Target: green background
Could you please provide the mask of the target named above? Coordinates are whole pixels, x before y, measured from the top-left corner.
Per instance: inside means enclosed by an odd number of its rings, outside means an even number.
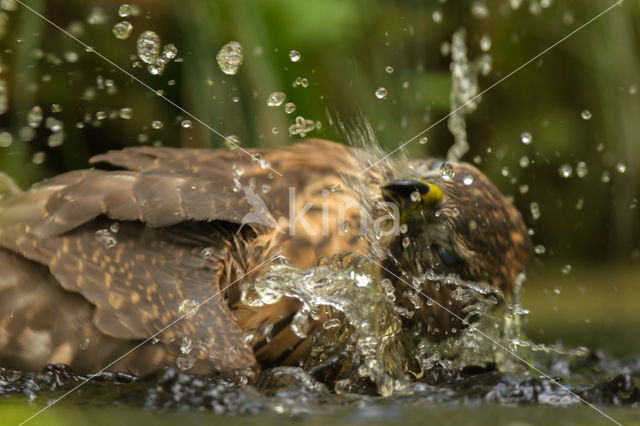
[[[450,111],[450,58],[441,53],[442,43],[450,40],[454,31],[465,27],[470,60],[481,56],[480,37],[491,37],[492,72],[479,78],[480,91],[490,87],[612,5],[615,1],[503,0],[470,1],[298,0],[227,0],[137,1],[141,15],[127,18],[135,29],[128,40],[117,40],[110,29],[122,19],[117,14],[119,2],[100,0],[33,0],[26,3],[87,44],[224,135],[236,134],[245,147],[282,146],[300,140],[286,131],[298,115],[324,124],[308,136],[340,140],[340,134],[330,122],[329,115],[347,122],[365,117],[372,125],[381,144],[390,151],[444,117]],[[535,341],[583,345],[618,355],[639,354],[640,238],[640,1],[626,0],[485,93],[477,110],[466,118],[471,150],[463,159],[482,158],[479,166],[513,200],[533,232],[533,242],[546,247],[530,270],[523,301],[531,310],[528,331]],[[0,168],[23,187],[63,171],[86,167],[89,156],[108,150],[143,144],[224,148],[224,139],[196,122],[187,130],[179,125],[186,115],[31,12],[6,0],[0,14],[0,79],[5,80],[9,91],[8,110],[0,115],[0,131],[12,134],[11,146],[0,148]],[[148,29],[157,32],[164,43],[175,43],[183,62],[169,62],[162,76],[152,76],[143,68],[134,68],[137,36]],[[59,148],[46,145],[50,133],[42,124],[31,141],[20,140],[20,132],[27,124],[27,114],[35,104],[64,124],[65,140]],[[428,144],[410,143],[406,149],[410,156],[444,156],[453,140],[444,122],[428,130]],[[244,45],[245,61],[236,76],[223,75],[214,58],[221,47],[233,39]],[[298,108],[293,115],[265,104],[269,93],[282,90]],[[589,167],[586,177],[562,178],[557,171],[562,164],[574,167],[581,160]],[[479,423],[503,416],[507,407],[477,414]],[[30,409],[21,406],[4,410],[6,417],[20,419]],[[114,80],[115,94],[99,88],[97,78]],[[133,110],[133,119],[108,118],[127,106]],[[104,22],[91,26],[86,19],[101,8]],[[530,202],[538,202],[542,216],[535,221],[530,212]],[[293,64],[288,57],[291,49],[300,51],[303,60]],[[292,87],[297,77],[308,78],[309,87]],[[377,99],[374,92],[381,86],[389,91],[385,100]],[[530,146],[519,142],[523,131],[534,136]],[[552,410],[542,414],[561,423],[563,418]],[[31,161],[36,152],[44,152],[44,163]],[[525,154],[531,162],[527,168],[518,164]],[[79,60],[70,63],[65,57],[75,51]],[[163,121],[163,129],[152,129],[153,120]],[[569,274],[560,273],[566,263],[573,267]],[[583,110],[591,112],[591,120],[580,118]],[[52,104],[59,104],[63,111],[51,113]],[[102,111],[108,116],[103,121],[94,119]],[[617,172],[617,164],[625,165],[625,173]],[[527,185],[530,191],[521,194],[520,186]],[[484,3],[488,16],[478,12]]]

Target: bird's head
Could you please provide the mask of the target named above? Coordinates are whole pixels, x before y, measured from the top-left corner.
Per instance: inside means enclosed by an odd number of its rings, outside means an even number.
[[[442,274],[455,273],[462,279],[491,285],[507,293],[512,291],[518,274],[524,270],[531,258],[531,245],[522,217],[516,209],[487,177],[475,167],[466,163],[451,164],[432,161],[422,161],[412,166],[418,172],[410,179],[398,179],[382,187],[384,200],[397,204],[400,214],[401,233],[394,243],[392,249],[402,266],[410,271],[431,269]]]

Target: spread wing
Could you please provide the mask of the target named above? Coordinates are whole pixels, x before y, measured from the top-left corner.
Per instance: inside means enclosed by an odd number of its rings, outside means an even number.
[[[243,217],[253,212],[242,187],[252,186],[258,194],[269,194],[262,199],[275,219],[288,215],[289,187],[306,188],[317,183],[321,176],[330,176],[339,181],[337,170],[357,171],[351,149],[337,144],[321,141],[312,141],[284,149],[253,151],[257,160],[240,151],[182,150],[166,148],[137,147],[100,155],[92,159],[92,163],[107,163],[121,170],[85,170],[66,173],[39,184],[30,190],[0,200],[0,246],[47,267],[64,290],[80,295],[95,307],[92,321],[99,331],[113,338],[146,339],[179,317],[181,304],[210,299],[193,317],[177,322],[158,336],[174,355],[186,351],[198,358],[204,370],[242,368],[256,364],[253,352],[243,343],[243,335],[222,295],[210,298],[247,269],[241,241],[226,226],[241,223]],[[289,240],[293,249],[308,241]],[[276,175],[269,167],[282,172],[283,178]],[[255,230],[246,228],[245,237]]]
[[[18,223],[29,225],[29,232],[42,237],[62,234],[102,215],[118,220],[138,220],[152,227],[168,226],[188,220],[203,221],[221,220],[238,223],[253,209],[246,199],[244,188],[251,185],[258,193],[267,194],[263,199],[273,216],[288,215],[289,187],[303,188],[323,176],[332,176],[339,180],[336,170],[354,172],[358,169],[351,148],[321,140],[311,140],[285,149],[251,150],[253,158],[241,151],[184,149],[137,147],[107,153],[91,158],[92,164],[105,163],[125,169],[112,171],[96,170],[83,170],[66,173],[45,181],[26,192],[0,201],[0,227]],[[279,171],[284,176],[279,176],[273,171]]]
[[[233,261],[231,241],[218,226],[199,224],[197,230],[179,225],[166,228],[150,229],[138,222],[116,222],[105,219],[98,219],[59,236],[40,238],[15,228],[0,231],[2,241],[13,236],[15,242],[13,248],[25,257],[45,263],[53,276],[66,291],[80,294],[95,307],[93,323],[103,334],[120,339],[145,339],[164,329],[157,337],[175,354],[182,352],[205,364],[199,369],[210,370],[224,370],[249,367],[255,364],[253,353],[243,342],[243,333],[237,325],[227,305],[221,286],[231,279],[227,274],[228,263]],[[196,312],[180,320],[176,320],[198,304],[205,302]],[[202,230],[209,239],[193,234]],[[236,267],[241,272],[241,264]]]

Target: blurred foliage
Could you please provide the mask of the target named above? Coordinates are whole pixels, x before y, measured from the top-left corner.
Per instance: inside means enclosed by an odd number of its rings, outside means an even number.
[[[441,51],[456,29],[466,27],[470,59],[481,56],[480,39],[491,39],[492,72],[480,78],[480,90],[491,87],[475,112],[466,118],[471,149],[464,159],[474,160],[518,206],[535,233],[533,240],[547,249],[541,260],[553,256],[556,262],[593,261],[640,262],[640,218],[638,204],[640,180],[640,62],[640,14],[637,1],[626,1],[495,86],[491,86],[613,4],[613,0],[597,2],[536,0],[413,1],[357,0],[231,0],[137,1],[141,15],[127,17],[134,27],[131,37],[120,41],[111,34],[113,25],[123,19],[118,16],[119,2],[103,0],[31,0],[28,5],[149,86],[143,86],[30,11],[9,0],[2,0],[0,15],[0,78],[8,82],[9,110],[0,116],[0,131],[12,134],[11,145],[0,149],[0,169],[13,176],[22,187],[65,170],[86,167],[89,156],[106,150],[141,144],[199,147],[225,147],[222,135],[237,134],[243,146],[280,146],[299,140],[286,131],[298,115],[324,124],[307,136],[342,139],[328,116],[348,121],[364,116],[372,123],[383,146],[390,151],[449,113],[450,58]],[[181,62],[170,62],[161,76],[151,76],[145,67],[136,67],[136,38],[145,30],[157,31],[163,42],[176,44]],[[52,148],[47,145],[49,133],[43,122],[30,142],[20,137],[29,111],[35,104],[64,124],[64,144]],[[410,143],[406,151],[413,156],[444,156],[453,139],[444,121],[428,131],[428,144]],[[237,75],[224,75],[214,58],[222,45],[234,39],[244,46],[245,60]],[[293,115],[265,104],[269,93],[281,91],[298,107]],[[561,178],[557,168],[566,163],[573,168],[582,160],[589,167],[586,177]],[[149,90],[162,90],[165,96],[220,133],[216,134]],[[534,221],[528,208],[533,200],[539,204],[542,216]],[[299,50],[303,60],[294,64],[288,58],[290,49]],[[528,131],[534,136],[530,146],[520,143],[520,135]],[[132,108],[132,120],[118,118],[119,109]],[[377,99],[374,93],[379,86],[388,89],[387,99]],[[309,87],[291,85],[299,77],[308,78]],[[41,165],[31,161],[35,152],[46,154]],[[179,125],[186,118],[195,122],[189,129]],[[615,170],[618,162],[627,166],[624,174]],[[591,112],[591,120],[581,119],[583,109]],[[154,119],[164,123],[161,129],[151,128]],[[524,155],[530,160],[527,168],[519,166]],[[53,103],[61,106],[61,112],[51,112]],[[103,86],[111,79],[116,90]],[[603,173],[610,174],[610,182],[603,182]]]

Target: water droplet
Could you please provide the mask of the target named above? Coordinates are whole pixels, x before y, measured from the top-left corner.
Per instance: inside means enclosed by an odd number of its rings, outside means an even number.
[[[440,48],[441,55],[447,57],[445,56],[449,56],[451,52],[451,46],[450,42],[445,40],[441,43]]]
[[[565,264],[561,269],[561,273],[565,275],[569,274],[571,272],[572,268],[573,267],[569,264]]]
[[[575,19],[573,14],[572,11],[565,11],[565,12],[562,17],[562,21],[565,25],[569,26],[573,24]]]
[[[62,111],[63,110],[61,105],[55,103],[51,105],[51,112],[53,113],[57,113]]]
[[[386,66],[385,68],[385,72],[389,74],[392,74],[394,72],[394,68],[391,66]]]
[[[295,123],[289,127],[289,135],[298,135],[302,137],[306,136],[306,134],[315,129],[315,121],[306,119],[301,116],[295,118]]]
[[[174,44],[170,43],[166,45],[165,45],[163,49],[162,56],[162,65],[164,65],[169,61],[174,59],[177,57],[178,51],[177,47]]]
[[[268,96],[267,101],[267,105],[276,107],[282,105],[286,98],[286,94],[282,92],[273,92]]]
[[[304,309],[302,309],[296,313],[292,321],[290,327],[296,336],[302,339],[306,338],[309,327],[309,323],[308,314]]]
[[[192,127],[192,123],[191,120],[186,119],[181,122],[181,127],[184,128],[190,128]]]
[[[163,70],[163,67],[158,65],[153,64],[149,64],[151,65],[148,65],[147,69],[151,75],[158,75],[162,74]]]
[[[291,50],[289,53],[289,57],[290,61],[295,63],[300,61],[301,57],[301,53],[296,50]]]
[[[244,334],[242,339],[245,346],[249,347],[253,345],[253,344],[258,338],[258,334],[255,332],[249,331]]]
[[[408,237],[404,237],[402,240],[402,247],[404,248],[408,248],[410,246],[411,242],[410,238]]]
[[[0,116],[8,111],[9,103],[9,92],[7,88],[7,83],[4,79],[0,79]]]
[[[584,205],[584,198],[580,197],[576,202],[576,207],[575,205],[576,210],[582,210],[582,209]]]
[[[454,178],[455,176],[455,172],[452,165],[448,163],[443,163],[440,167],[440,173],[441,177],[445,180],[450,180]]]
[[[438,10],[436,10],[432,12],[432,20],[436,23],[438,24],[441,23],[443,18],[442,11]]]
[[[534,252],[539,255],[541,255],[545,253],[546,252],[546,248],[543,245],[539,244],[534,247]]]
[[[327,330],[338,327],[342,324],[341,323],[340,319],[336,318],[332,318],[327,320],[323,323],[323,328]]]
[[[139,7],[135,5],[125,4],[121,4],[118,10],[118,14],[120,17],[137,16],[140,12],[140,11]]]
[[[228,135],[225,139],[224,143],[227,148],[231,150],[235,150],[236,149],[240,146],[241,142],[238,136],[236,135]]]
[[[34,153],[32,157],[32,162],[37,165],[43,164],[45,160],[46,156],[46,155],[44,152],[40,151],[35,153]]]
[[[528,156],[525,155],[521,157],[519,161],[519,164],[521,168],[525,168],[529,166],[530,164],[530,160]]]
[[[590,120],[592,117],[592,113],[588,110],[586,109],[581,112],[581,118],[584,120]]]
[[[467,175],[463,177],[463,184],[467,186],[469,186],[473,184],[474,180],[472,175]]]
[[[178,315],[186,317],[184,318],[190,319],[194,317],[198,310],[200,306],[197,300],[191,299],[184,299],[180,304],[178,310]]]
[[[279,134],[279,129],[277,127],[273,127],[272,129],[272,133],[275,135]]]
[[[243,50],[241,44],[235,41],[231,41],[223,46],[216,56],[217,61],[220,68],[226,75],[235,75],[242,64],[244,59]]]
[[[117,39],[127,39],[130,35],[133,29],[133,25],[127,21],[123,21],[116,23],[113,27],[112,31],[114,35]]]
[[[185,336],[182,338],[182,342],[180,348],[180,352],[186,355],[190,353],[193,349],[193,345],[192,341],[189,337]]]
[[[18,9],[18,4],[16,0],[4,0],[0,1],[0,8],[6,11],[12,12]]]
[[[194,366],[196,362],[196,358],[192,356],[179,356],[176,360],[176,365],[180,370],[185,371],[189,370],[190,369]]]
[[[85,338],[79,345],[79,349],[82,350],[86,350],[88,347],[90,343],[90,339],[89,338]]]
[[[0,148],[6,148],[12,145],[13,137],[10,132],[0,132]]]
[[[421,196],[420,192],[419,191],[415,191],[411,193],[410,196],[411,201],[416,202],[420,200]]]
[[[564,163],[566,164],[561,165],[558,170],[559,175],[564,178],[569,178],[572,176],[573,172],[572,167],[568,164]]]
[[[375,92],[375,96],[379,99],[385,99],[387,96],[387,89],[383,87],[379,87]]]
[[[157,130],[163,128],[164,125],[162,121],[158,120],[154,120],[151,124],[152,128]]]
[[[510,175],[510,171],[508,166],[503,166],[500,171],[501,175],[505,177],[509,176]]]
[[[480,47],[483,52],[488,52],[491,48],[492,42],[490,36],[487,34],[485,34],[481,36],[480,41]]]
[[[604,183],[608,183],[610,180],[610,173],[608,171],[604,171],[602,175],[601,180]]]
[[[581,161],[579,162],[578,162],[575,168],[575,171],[578,178],[582,178],[586,176],[588,172],[588,168],[586,163],[582,161]]]
[[[76,52],[70,51],[64,53],[64,58],[67,62],[71,63],[75,63],[78,61],[79,57],[79,56]]]
[[[111,234],[110,230],[106,229],[101,229],[95,232],[96,237],[103,245],[105,249],[110,249],[116,246],[118,242],[116,238]]]
[[[489,15],[489,10],[487,6],[484,1],[485,0],[474,0],[471,6],[471,12],[474,17],[481,19],[487,18]]]
[[[541,13],[542,9],[541,4],[536,1],[531,1],[529,4],[529,12],[534,15],[538,15]]]
[[[151,31],[144,31],[139,37],[137,41],[137,53],[139,58],[145,63],[153,65],[157,63],[160,52],[160,38],[155,32]]]
[[[201,250],[200,256],[204,259],[208,259],[212,257],[213,255],[213,251],[211,248],[207,247]]]
[[[87,22],[91,25],[99,25],[105,23],[107,19],[106,15],[103,9],[99,7],[94,7],[91,11],[90,15],[87,18]]]
[[[522,143],[526,145],[529,145],[532,141],[532,136],[530,132],[525,131],[525,132],[522,133],[520,137]]]
[[[61,131],[50,134],[47,141],[48,146],[52,148],[55,147],[62,145],[64,143],[65,133],[62,131]]]
[[[19,139],[26,142],[34,139],[36,135],[36,131],[33,128],[25,126],[19,130],[19,134],[18,135]]]
[[[43,111],[41,107],[39,106],[34,106],[29,112],[27,116],[27,122],[30,127],[35,128],[39,127],[43,119]]]
[[[123,119],[127,119],[127,120],[132,118],[132,108],[131,108],[125,107],[127,108],[121,108],[119,111],[119,117]]]
[[[290,114],[291,114],[296,111],[297,106],[293,103],[290,102],[285,104],[284,109],[285,113]]]
[[[536,202],[531,202],[530,205],[530,210],[532,217],[534,221],[538,220],[541,216],[540,208],[538,203]]]
[[[616,169],[618,173],[623,174],[626,172],[627,168],[623,163],[619,163],[616,165]]]
[[[428,141],[428,137],[424,136],[419,139],[419,144],[423,145],[427,143]]]

